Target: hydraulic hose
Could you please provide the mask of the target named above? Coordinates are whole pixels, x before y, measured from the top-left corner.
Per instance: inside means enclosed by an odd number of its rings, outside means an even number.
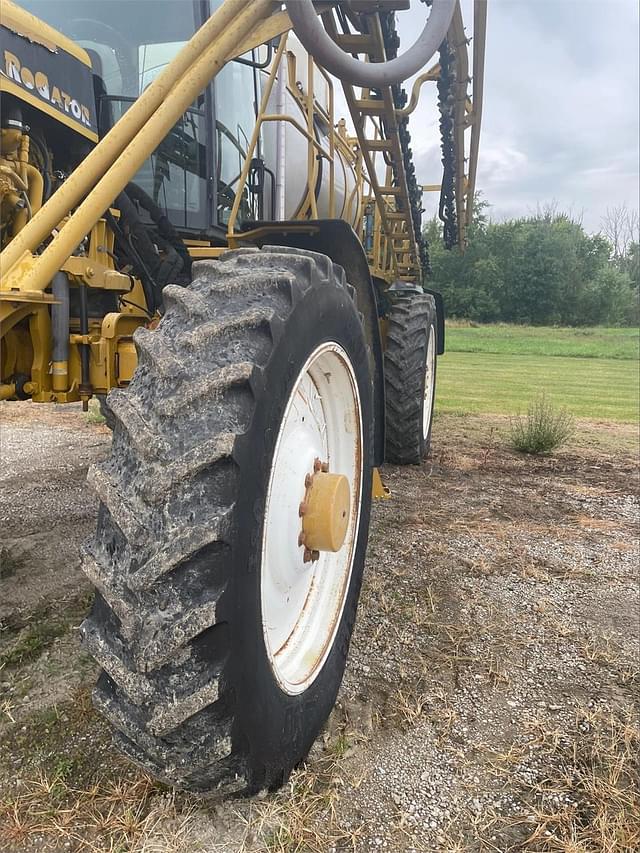
[[[287,0],[286,7],[296,35],[304,47],[322,67],[342,81],[357,86],[376,88],[399,83],[421,70],[433,56],[445,38],[452,19],[457,0],[433,0],[431,12],[424,28],[413,46],[400,56],[392,60],[378,63],[365,63],[355,59],[343,51],[330,37],[319,20],[311,0]]]
[[[68,386],[69,338],[69,322],[70,312],[69,289],[69,281],[65,272],[59,271],[54,276],[52,282],[52,292],[56,301],[51,305],[52,335],[52,382],[54,391],[66,391]]]
[[[69,282],[66,274],[61,271],[55,274],[52,283],[52,292],[56,301],[52,304],[51,312],[52,322],[52,337],[53,341],[52,352],[52,361],[57,362],[68,362],[69,354],[69,318],[70,314],[69,301]]]
[[[79,386],[79,390],[83,411],[87,411],[89,398],[92,396],[92,387],[90,379],[90,345],[82,342],[79,346],[80,351],[81,369],[81,381]],[[78,287],[80,307],[79,315],[80,325],[80,332],[83,337],[87,338],[89,331],[88,302],[88,288],[84,283]]]

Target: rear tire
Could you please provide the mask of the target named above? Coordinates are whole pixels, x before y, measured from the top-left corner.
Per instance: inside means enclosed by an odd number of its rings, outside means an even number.
[[[113,431],[115,424],[115,418],[107,402],[106,395],[97,395],[100,414],[104,419],[106,427]]]
[[[108,395],[115,425],[111,458],[91,471],[90,479],[101,500],[96,536],[86,545],[83,568],[98,589],[93,611],[81,628],[84,642],[103,669],[94,693],[94,702],[112,724],[117,745],[152,775],[186,790],[251,793],[280,786],[307,753],[332,708],[342,677],[355,617],[368,536],[373,446],[371,386],[364,332],[344,272],[321,254],[275,247],[226,253],[221,259],[193,265],[197,278],[187,289],[169,285],[164,291],[166,313],[156,330],[139,329],[135,335],[139,364],[131,384]],[[293,390],[311,354],[328,342],[334,343],[351,366],[361,414],[361,477],[359,493],[359,523],[352,528],[350,568],[327,652],[309,678],[308,687],[295,694],[282,688],[268,650],[261,596],[265,507],[277,437]],[[295,510],[287,534],[297,538],[300,522],[296,508],[305,495],[304,483],[294,480]]]
[[[430,448],[435,395],[437,348],[437,318],[435,301],[431,295],[420,293],[395,298],[387,318],[388,322],[385,358],[386,440],[386,460],[399,465],[420,464]]]

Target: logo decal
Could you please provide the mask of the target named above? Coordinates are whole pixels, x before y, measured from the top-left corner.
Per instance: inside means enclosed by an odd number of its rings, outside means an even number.
[[[27,66],[13,53],[5,49],[3,66],[0,70],[2,74],[22,87],[36,94],[44,100],[89,128],[93,128],[90,109],[77,98],[63,90],[60,86],[53,84],[46,73],[40,70],[34,71]]]

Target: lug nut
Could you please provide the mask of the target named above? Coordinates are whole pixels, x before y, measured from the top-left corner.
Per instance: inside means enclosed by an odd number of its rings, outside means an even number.
[[[306,534],[302,531],[301,531],[298,537],[298,546],[301,546],[305,544],[306,538]]]
[[[313,480],[312,475],[308,474],[306,474],[304,483],[306,489],[310,488],[312,485]]]
[[[307,511],[308,507],[308,504],[304,501],[302,501],[299,506],[299,515],[300,517],[304,516]]]
[[[310,549],[305,547],[303,558],[303,562],[306,563],[311,562],[313,558],[313,553]]]
[[[323,462],[321,466],[321,470],[323,473],[327,473],[329,470],[329,466],[328,462]]]
[[[314,461],[314,473],[316,473],[322,470],[322,463],[320,459],[316,458]]]
[[[311,551],[311,559],[312,561],[316,561],[319,559],[320,553],[318,550],[315,550]]]

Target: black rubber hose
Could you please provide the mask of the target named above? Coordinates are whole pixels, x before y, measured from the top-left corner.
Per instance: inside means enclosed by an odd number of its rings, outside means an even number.
[[[124,191],[116,198],[116,204],[122,215],[122,223],[127,225],[131,233],[131,237],[125,234],[120,224],[116,224],[114,219],[110,220],[111,227],[115,230],[117,243],[127,256],[132,260],[135,271],[141,281],[148,312],[152,315],[157,306],[156,293],[159,289],[156,284],[154,276],[150,268],[151,263],[157,264],[154,247],[144,227],[140,221],[132,201]],[[138,237],[137,245],[134,247],[132,236]]]
[[[69,282],[65,273],[60,271],[54,275],[52,282],[52,293],[57,302],[52,305],[52,336],[53,340],[52,353],[52,361],[57,362],[68,362],[69,356],[69,318],[70,314],[69,303]]]
[[[34,145],[38,150],[42,163],[42,168],[41,172],[43,179],[43,204],[48,200],[51,194],[52,188],[51,180],[49,172],[49,156],[44,146],[36,136],[30,136],[30,144]]]
[[[158,231],[159,235],[171,244],[182,260],[186,273],[190,275],[192,260],[186,245],[176,230],[173,224],[164,212],[140,186],[132,182],[127,185],[125,191],[127,196],[148,212]]]
[[[81,371],[81,383],[79,388],[81,396],[85,395],[91,396],[92,392],[92,388],[90,380],[90,345],[86,343],[80,344]],[[80,309],[80,331],[82,336],[87,336],[89,332],[88,305],[87,286],[83,284],[79,287]],[[83,400],[83,409],[86,410],[86,400]]]

